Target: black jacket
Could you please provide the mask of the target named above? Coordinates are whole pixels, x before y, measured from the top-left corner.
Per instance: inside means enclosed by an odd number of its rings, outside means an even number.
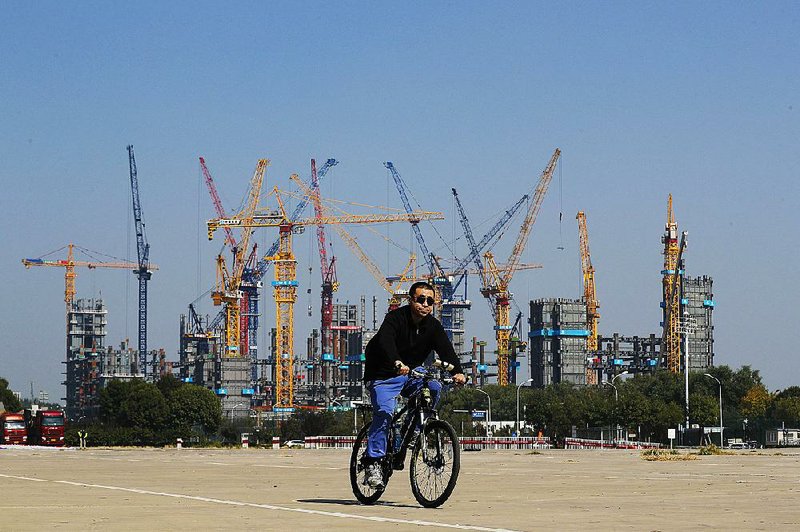
[[[400,360],[411,368],[421,365],[432,351],[436,351],[440,359],[453,365],[452,374],[463,373],[459,360],[449,339],[441,323],[431,315],[427,316],[417,325],[413,323],[411,308],[407,304],[388,313],[376,335],[368,342],[365,352],[365,368],[364,381],[389,379],[398,375],[395,365],[395,360]]]

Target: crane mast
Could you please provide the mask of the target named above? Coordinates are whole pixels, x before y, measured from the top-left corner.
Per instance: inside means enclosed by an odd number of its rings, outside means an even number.
[[[139,369],[143,375],[147,375],[147,284],[151,277],[151,272],[149,268],[149,246],[147,242],[139,195],[138,178],[133,146],[129,145],[127,149],[129,156],[129,168],[137,246],[138,266],[134,273],[138,279],[138,355]]]
[[[512,327],[510,323],[509,310],[510,302],[514,295],[509,291],[510,282],[520,263],[520,258],[527,242],[544,198],[552,178],[553,173],[561,152],[557,147],[541,176],[533,195],[533,200],[530,204],[513,249],[504,267],[499,269],[492,253],[488,252],[484,254],[486,272],[489,283],[481,289],[481,293],[494,302],[495,329],[496,333],[497,349],[498,384],[504,386],[509,384],[509,341]]]
[[[678,241],[678,225],[674,217],[671,193],[668,198],[667,220],[662,241],[664,245],[664,267],[662,271],[663,279],[663,337],[662,341],[663,353],[667,367],[671,373],[680,373],[681,367],[681,329],[680,324],[681,314],[681,300],[683,269],[683,254],[686,244],[686,231]]]
[[[587,327],[589,334],[587,341],[587,350],[590,352],[596,352],[598,348],[598,326],[600,315],[598,311],[599,305],[596,296],[596,292],[594,274],[595,271],[592,265],[589,247],[589,240],[585,212],[579,211],[576,216],[579,227],[580,251],[583,280],[583,287],[584,291],[583,298],[587,308]]]
[[[332,328],[333,310],[333,292],[337,291],[339,283],[336,276],[335,255],[328,261],[327,255],[325,225],[320,223],[316,227],[317,242],[320,257],[322,282],[321,287],[321,325],[320,329],[321,339],[321,351],[323,355],[333,354],[333,332]],[[320,220],[323,216],[323,209],[320,198],[318,178],[315,159],[311,159],[311,187],[312,199],[314,206],[315,218]]]

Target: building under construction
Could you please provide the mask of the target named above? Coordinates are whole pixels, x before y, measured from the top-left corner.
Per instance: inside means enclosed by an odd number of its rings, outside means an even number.
[[[692,277],[686,276],[682,282],[682,294],[681,302],[684,315],[688,317],[688,326],[685,331],[688,335],[688,358],[690,371],[705,371],[714,365],[713,334],[713,328],[712,314],[715,307],[712,290],[713,282],[710,276]]]
[[[579,300],[559,299],[541,299],[530,302],[529,334],[530,356],[530,372],[533,386],[538,387],[564,382],[580,385],[586,385],[586,368],[587,360],[586,339],[589,333],[586,327],[586,304]]]
[[[541,387],[561,382],[577,384],[602,384],[622,372],[634,373],[651,372],[666,365],[662,336],[652,333],[641,336],[630,336],[618,333],[598,337],[598,350],[588,351],[587,342],[590,332],[586,321],[587,309],[586,301],[559,299],[543,299],[530,302],[530,368],[534,386]],[[686,277],[681,280],[682,293],[680,307],[685,323],[681,350],[688,346],[689,371],[705,371],[714,365],[712,313],[715,307],[712,289],[713,282],[710,276]],[[685,355],[682,350],[681,370],[683,371]]]
[[[122,380],[143,379],[145,375],[139,370],[138,351],[130,347],[127,341],[123,342],[118,349],[105,346],[107,321],[107,310],[102,299],[77,299],[68,306],[66,368],[64,384],[66,388],[66,413],[69,420],[95,417],[99,410],[101,391],[113,380]],[[166,352],[162,349],[150,351],[149,356],[155,373],[162,375],[172,372],[171,364],[166,361]]]

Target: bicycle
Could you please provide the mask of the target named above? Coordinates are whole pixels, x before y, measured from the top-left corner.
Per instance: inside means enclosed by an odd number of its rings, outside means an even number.
[[[441,370],[451,371],[453,366],[447,363],[435,360],[434,369],[421,372],[413,369],[409,376],[423,379],[423,386],[410,397],[404,407],[394,414],[391,420],[386,456],[380,460],[384,481],[383,487],[374,488],[364,483],[365,467],[363,460],[366,452],[368,424],[361,428],[356,438],[350,460],[350,481],[353,492],[359,502],[369,505],[377,502],[384,492],[394,471],[403,469],[408,448],[412,448],[409,473],[412,492],[415,498],[422,506],[430,508],[438,507],[447,500],[454,490],[460,470],[460,444],[455,431],[449,423],[438,418],[427,383],[434,379],[446,385],[452,384],[453,380],[449,375],[443,375]]]

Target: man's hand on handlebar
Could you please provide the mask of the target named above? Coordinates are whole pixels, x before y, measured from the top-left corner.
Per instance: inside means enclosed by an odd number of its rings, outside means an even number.
[[[453,380],[454,384],[458,385],[462,385],[466,384],[467,379],[465,375],[463,373],[460,373],[453,375]]]
[[[398,375],[408,375],[410,371],[410,368],[401,361],[397,360],[395,363],[395,367],[397,371]]]

